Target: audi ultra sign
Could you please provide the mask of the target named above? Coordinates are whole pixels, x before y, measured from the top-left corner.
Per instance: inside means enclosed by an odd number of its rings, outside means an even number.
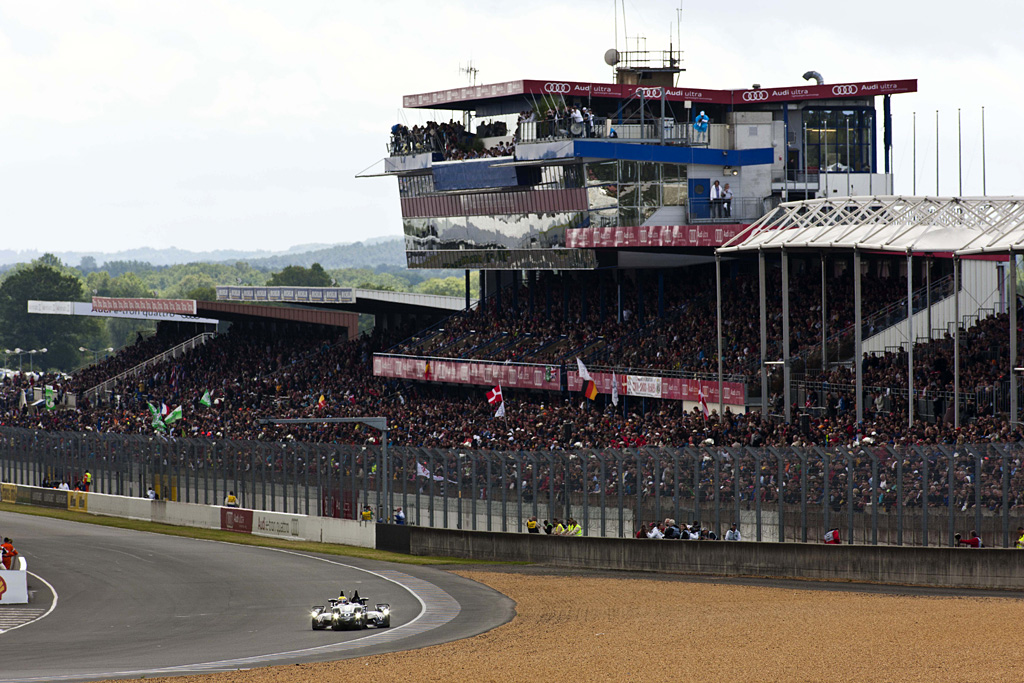
[[[574,94],[587,95],[591,92],[591,84],[556,82],[545,82],[542,87],[542,91],[547,94],[558,95],[570,95]]]

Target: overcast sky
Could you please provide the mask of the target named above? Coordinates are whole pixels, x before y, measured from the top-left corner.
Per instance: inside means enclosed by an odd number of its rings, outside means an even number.
[[[390,125],[401,117],[401,95],[466,85],[459,68],[472,58],[480,84],[527,78],[612,82],[601,55],[616,43],[613,0],[423,1],[280,1],[0,0],[0,248],[114,251],[134,247],[282,249],[308,242],[349,242],[368,237],[402,234],[394,178],[357,179],[353,176],[383,158]],[[988,194],[1024,195],[1024,140],[1017,122],[1024,107],[1023,2],[898,2],[718,2],[683,0],[681,32],[686,70],[679,85],[714,88],[797,86],[806,70],[819,70],[828,83],[917,77],[920,93],[894,96],[896,191],[911,193],[911,112],[917,110],[917,193],[935,194],[935,110],[940,111],[941,194],[958,193],[956,117],[963,110],[963,194],[982,194],[981,107],[985,107]],[[664,49],[675,30],[678,5],[668,1],[625,0],[626,33],[646,35],[648,49]],[[408,110],[404,120],[411,123],[450,115]],[[620,12],[618,47],[625,48]]]

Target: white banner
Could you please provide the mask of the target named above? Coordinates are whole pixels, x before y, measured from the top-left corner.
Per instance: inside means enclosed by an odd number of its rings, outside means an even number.
[[[627,393],[630,395],[657,398],[661,398],[662,388],[662,377],[656,377],[627,375]]]

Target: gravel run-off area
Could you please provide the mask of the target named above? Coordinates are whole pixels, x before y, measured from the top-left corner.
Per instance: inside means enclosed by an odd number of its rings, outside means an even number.
[[[377,681],[541,681],[559,683],[582,681],[765,681],[894,681],[905,682],[1024,681],[1024,601],[1018,593],[1000,597],[943,597],[769,587],[689,581],[545,573],[478,570],[455,572],[487,585],[517,601],[517,616],[512,622],[479,636],[424,649],[327,663],[291,665],[198,676],[146,679],[175,683],[275,683]]]

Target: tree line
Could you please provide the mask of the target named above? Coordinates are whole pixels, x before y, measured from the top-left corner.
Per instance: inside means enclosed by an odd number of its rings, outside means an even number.
[[[46,254],[30,263],[17,265],[0,274],[0,352],[5,354],[3,367],[18,367],[18,356],[4,352],[18,348],[26,350],[47,348],[47,353],[33,356],[32,362],[46,368],[70,372],[94,360],[96,350],[121,347],[133,343],[139,332],[145,334],[155,329],[155,323],[142,320],[89,318],[73,316],[27,314],[28,300],[55,301],[91,301],[92,297],[169,298],[216,300],[217,285],[352,287],[389,291],[464,296],[465,280],[462,271],[413,270],[393,265],[382,265],[371,268],[347,268],[327,269],[315,262],[308,266],[288,265],[275,272],[241,261],[233,263],[197,263],[156,266],[140,261],[111,261],[98,266],[92,257],[84,257],[78,267],[68,266],[53,254]],[[477,297],[478,281],[473,277],[471,295]],[[363,319],[359,329],[365,330],[372,325],[372,321]]]

